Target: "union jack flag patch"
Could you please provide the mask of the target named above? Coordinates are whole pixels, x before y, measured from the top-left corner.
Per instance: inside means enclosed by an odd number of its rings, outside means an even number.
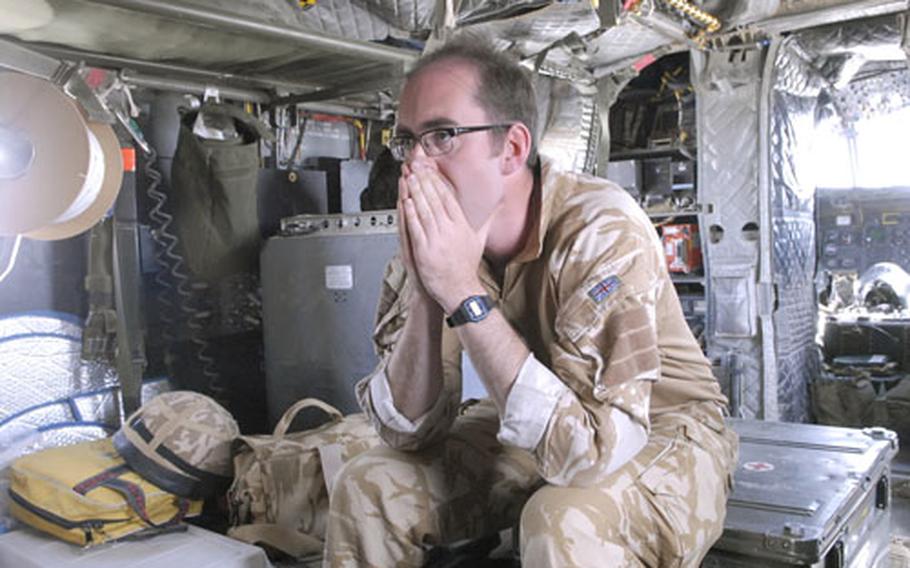
[[[594,286],[587,292],[589,296],[593,300],[598,304],[608,297],[620,287],[621,283],[620,279],[614,275],[606,278]]]

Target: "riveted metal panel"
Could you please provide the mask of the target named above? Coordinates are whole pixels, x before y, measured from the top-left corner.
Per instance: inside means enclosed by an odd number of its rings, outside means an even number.
[[[754,242],[743,238],[740,230],[747,222],[757,222],[758,210],[758,158],[758,105],[762,59],[762,52],[752,49],[732,58],[727,53],[709,54],[706,58],[707,64],[697,79],[697,99],[699,150],[699,183],[700,201],[714,210],[703,215],[706,225],[719,225],[723,230],[723,238],[717,242],[708,242],[706,252],[710,262],[721,262],[728,259],[757,260],[757,250]]]

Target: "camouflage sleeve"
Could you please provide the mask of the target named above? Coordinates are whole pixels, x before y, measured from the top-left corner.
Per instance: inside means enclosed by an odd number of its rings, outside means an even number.
[[[425,415],[412,422],[398,412],[394,406],[388,384],[387,371],[391,355],[401,335],[407,316],[407,299],[410,292],[405,269],[399,256],[395,256],[387,265],[377,310],[376,323],[373,334],[374,347],[379,359],[377,367],[356,385],[355,389],[361,407],[385,443],[391,447],[403,450],[417,450],[432,444],[445,435],[455,418],[459,401],[460,383],[460,368],[455,366],[445,356],[443,361],[444,383],[443,391],[436,403]],[[444,342],[449,339],[444,336]]]
[[[570,388],[557,399],[542,438],[535,449],[541,474],[553,484],[581,486],[595,483],[633,457],[647,441],[651,381],[659,379],[660,367],[655,306],[660,287],[666,284],[661,248],[651,227],[624,214],[612,215],[607,211],[578,232],[561,261],[556,277],[559,306],[555,322],[556,340],[550,347],[551,371]]]

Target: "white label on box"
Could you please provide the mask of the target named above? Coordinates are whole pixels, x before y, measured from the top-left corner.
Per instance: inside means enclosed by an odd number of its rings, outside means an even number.
[[[353,276],[353,267],[350,265],[330,265],[325,267],[325,285],[328,290],[348,290],[353,288],[354,281]]]
[[[850,215],[838,215],[836,218],[836,226],[848,226],[852,224],[852,219]]]

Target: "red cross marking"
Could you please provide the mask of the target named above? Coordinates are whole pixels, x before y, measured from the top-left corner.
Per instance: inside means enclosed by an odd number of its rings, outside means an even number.
[[[750,471],[759,472],[765,472],[774,470],[775,466],[773,464],[766,462],[762,462],[754,461],[743,464],[743,468]]]

